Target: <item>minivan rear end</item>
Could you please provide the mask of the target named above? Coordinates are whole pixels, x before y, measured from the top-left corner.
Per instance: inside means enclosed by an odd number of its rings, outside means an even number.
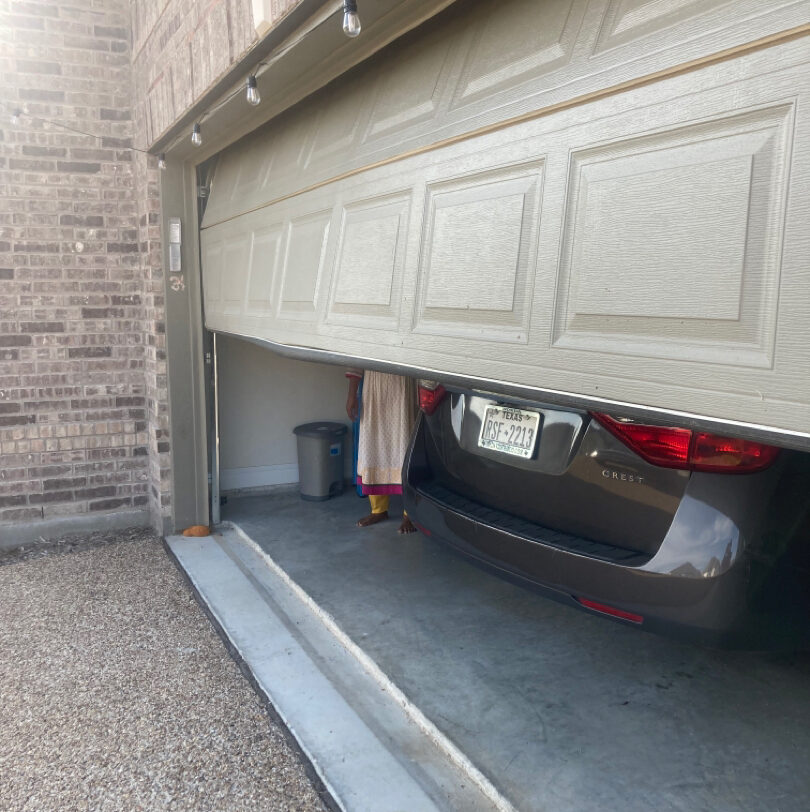
[[[810,458],[807,454],[675,426],[645,424],[613,415],[590,413],[468,390],[448,391],[430,382],[419,389],[422,414],[405,463],[405,507],[415,524],[429,535],[447,542],[481,563],[572,606],[642,628],[705,643],[757,647],[793,647],[807,644],[810,573]]]

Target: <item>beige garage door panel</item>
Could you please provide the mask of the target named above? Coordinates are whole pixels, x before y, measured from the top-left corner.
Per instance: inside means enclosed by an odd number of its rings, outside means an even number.
[[[810,218],[810,40],[805,36],[488,132],[420,151],[324,182],[304,170],[299,191],[245,212],[234,174],[239,145],[231,149],[218,169],[201,238],[206,318],[208,328],[291,346],[308,347],[347,356],[536,389],[553,401],[590,403],[595,398],[774,429],[800,447],[810,439],[810,235],[805,225]],[[649,32],[653,13],[711,7],[716,14],[728,4],[611,2],[586,53],[621,52],[630,30]],[[490,69],[468,94],[502,93],[504,69],[484,43],[492,30],[466,31]],[[346,136],[335,154],[348,150],[355,132],[335,110],[310,112]],[[553,47],[543,56],[525,56],[528,73],[561,57]],[[564,28],[578,4],[560,1],[553,6],[566,12]],[[456,105],[463,94],[456,86],[442,91]],[[382,107],[381,123],[395,115],[396,106]],[[481,66],[464,74],[482,76]],[[436,114],[423,104],[421,115]]]
[[[460,0],[447,11],[319,93],[315,97],[246,138],[221,156],[213,191],[205,212],[205,227],[334,176],[473,129],[605,91],[622,84],[787,31],[810,21],[810,0]]]

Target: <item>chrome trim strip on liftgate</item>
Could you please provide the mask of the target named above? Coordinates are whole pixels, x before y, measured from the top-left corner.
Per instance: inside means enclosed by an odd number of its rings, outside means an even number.
[[[451,373],[436,369],[300,346],[283,344],[266,339],[222,330],[212,330],[216,339],[217,333],[249,341],[287,358],[402,374],[407,376],[441,381],[447,388],[473,389],[481,395],[503,396],[583,410],[609,411],[624,416],[670,426],[674,417],[680,426],[763,442],[803,451],[810,451],[810,434],[740,421],[722,419],[686,412],[636,404],[610,399],[517,384],[499,380]]]

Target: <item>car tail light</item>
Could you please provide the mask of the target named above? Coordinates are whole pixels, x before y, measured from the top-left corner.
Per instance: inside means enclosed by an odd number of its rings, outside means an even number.
[[[691,440],[691,431],[687,429],[640,424],[629,421],[621,421],[605,414],[596,413],[592,415],[614,435],[650,463],[668,467],[688,467],[689,451]]]
[[[425,414],[430,415],[434,413],[447,393],[443,386],[437,382],[424,380],[420,380],[418,385],[419,403],[420,408]]]
[[[726,437],[677,427],[668,427],[643,424],[624,419],[620,420],[601,413],[592,413],[593,417],[614,435],[648,462],[661,466],[695,471],[733,473],[751,473],[768,467],[776,458],[779,452],[777,447],[743,439]]]
[[[576,600],[585,607],[610,616],[620,618],[640,625],[643,621],[643,616],[613,607],[582,598],[577,597]]]

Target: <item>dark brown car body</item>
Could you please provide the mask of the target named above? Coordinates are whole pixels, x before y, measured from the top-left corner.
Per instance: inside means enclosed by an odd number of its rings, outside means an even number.
[[[647,462],[587,413],[550,407],[535,403],[509,403],[541,414],[540,438],[531,460],[478,447],[482,416],[487,403],[501,402],[496,396],[457,390],[447,395],[433,415],[421,415],[404,467],[405,508],[418,527],[498,572],[579,609],[597,611],[641,628],[708,644],[765,648],[793,648],[810,646],[810,454],[784,450],[766,470],[747,474],[707,473],[661,467]]]

